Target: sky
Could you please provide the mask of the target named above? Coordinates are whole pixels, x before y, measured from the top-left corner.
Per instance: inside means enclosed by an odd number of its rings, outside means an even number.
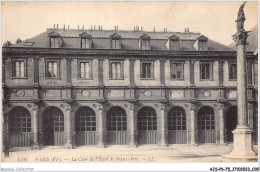
[[[144,31],[152,31],[155,26],[156,31],[162,31],[166,27],[168,31],[183,32],[185,28],[189,28],[190,32],[199,32],[211,39],[226,45],[233,43],[232,36],[236,31],[236,25],[235,21],[237,17],[237,13],[242,1],[216,2],[158,2],[30,2],[2,2],[1,19],[1,29],[2,43],[9,39],[13,44],[18,37],[24,40],[32,37],[44,32],[48,28],[52,28],[54,24],[59,24],[59,27],[68,26],[75,29],[79,26],[89,29],[91,25],[95,25],[98,29],[98,25],[102,25],[103,30],[112,30],[117,25],[119,30],[133,30],[136,25],[143,28]],[[245,25],[245,29],[249,30],[258,24],[258,6],[257,2],[250,1],[246,3],[244,10],[246,18]]]

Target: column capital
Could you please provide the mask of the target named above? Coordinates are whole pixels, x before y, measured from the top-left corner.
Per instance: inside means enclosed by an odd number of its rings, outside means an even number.
[[[37,107],[35,107],[31,110],[35,111],[39,111],[39,108]]]
[[[192,111],[196,111],[197,109],[196,105],[192,104],[190,106],[190,110]]]
[[[72,111],[72,108],[68,107],[67,109],[66,107],[66,111]]]
[[[166,108],[165,104],[161,104],[160,106],[160,110],[164,110],[165,112]]]
[[[98,58],[98,61],[104,61],[104,58]]]
[[[66,61],[71,62],[72,58],[71,57],[67,57],[66,60]]]
[[[129,109],[134,111],[136,109],[134,104],[130,104],[130,105]]]
[[[223,104],[219,104],[219,109],[221,110],[225,110],[225,105]]]
[[[32,58],[35,60],[39,60],[39,57],[37,56]]]
[[[253,103],[248,103],[248,109],[253,109]]]
[[[103,104],[98,104],[98,110],[100,111],[104,111],[105,109]]]

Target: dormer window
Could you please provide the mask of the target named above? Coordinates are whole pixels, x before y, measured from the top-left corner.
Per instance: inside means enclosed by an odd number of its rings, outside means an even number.
[[[151,50],[151,46],[150,41],[151,37],[145,34],[139,37],[139,48],[142,50]]]
[[[121,49],[121,36],[116,33],[115,33],[110,36],[111,40],[111,49]]]
[[[61,34],[56,33],[58,32],[53,31],[48,34],[49,38],[50,47],[53,48],[58,48],[62,47],[63,43],[64,43],[60,35]]]
[[[167,45],[168,49],[174,51],[178,51],[179,49],[179,37],[175,35],[174,35],[170,37],[169,38],[167,42]]]
[[[58,39],[60,38],[56,37],[52,37],[50,38],[51,40],[51,48],[59,48],[59,40]]]
[[[207,51],[208,49],[208,38],[203,35],[198,38],[197,39],[194,43],[193,46],[196,50],[201,51]]]
[[[79,35],[80,37],[80,48],[84,49],[88,49],[92,48],[92,36],[89,34],[85,32],[84,32]]]

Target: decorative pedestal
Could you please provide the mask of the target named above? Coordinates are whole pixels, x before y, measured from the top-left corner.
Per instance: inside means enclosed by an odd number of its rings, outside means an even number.
[[[234,147],[232,152],[228,154],[224,155],[222,155],[224,161],[233,162],[241,162],[256,161],[258,160],[258,156],[257,158],[256,154],[253,149],[252,134],[253,131],[247,126],[237,126],[237,128],[233,131],[234,139]]]

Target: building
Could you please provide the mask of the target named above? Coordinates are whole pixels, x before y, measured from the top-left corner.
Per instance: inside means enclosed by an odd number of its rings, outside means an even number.
[[[53,145],[71,147],[85,145],[96,145],[100,147],[111,145],[123,145],[134,146],[152,144],[163,146],[174,144],[182,144],[195,145],[209,143],[223,145],[233,141],[232,131],[236,126],[237,120],[236,81],[236,53],[234,49],[216,42],[199,33],[190,32],[187,27],[184,32],[168,32],[166,28],[161,32],[147,32],[137,26],[131,31],[120,31],[116,25],[115,30],[102,30],[102,26],[85,29],[73,29],[61,28],[55,27],[28,40],[9,47],[3,47],[3,89],[4,133],[6,144],[12,147],[29,146],[36,148]],[[253,138],[257,144],[257,70],[258,59],[253,51],[247,51],[248,86],[248,108],[249,126],[254,131]]]

